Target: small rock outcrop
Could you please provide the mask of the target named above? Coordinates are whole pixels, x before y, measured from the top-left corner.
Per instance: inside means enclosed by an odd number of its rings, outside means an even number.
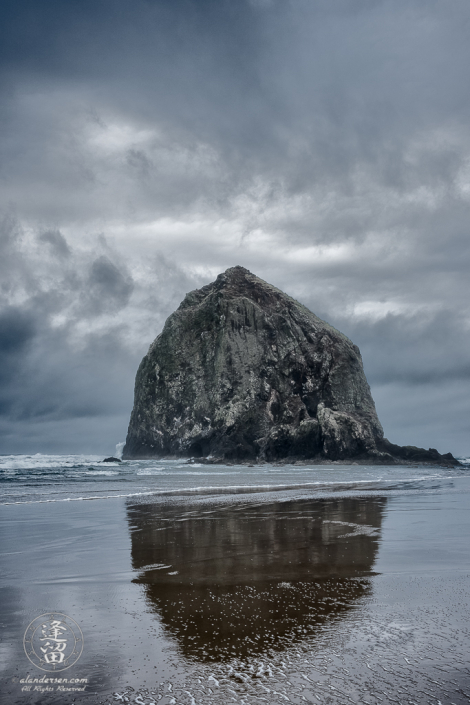
[[[365,375],[359,350],[349,339],[295,300],[238,265],[218,276],[215,282],[187,294],[180,306],[167,320],[162,332],[151,345],[137,372],[134,405],[122,458],[187,457],[211,457],[227,461],[327,460],[366,460],[370,462],[418,461],[451,463],[454,459],[431,450],[396,446],[385,440]]]

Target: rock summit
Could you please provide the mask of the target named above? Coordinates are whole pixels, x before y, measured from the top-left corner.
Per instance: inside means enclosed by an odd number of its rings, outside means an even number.
[[[187,294],[180,306],[167,320],[161,333],[155,340],[140,365],[136,376],[135,397],[123,458],[194,457],[228,461],[329,460],[380,462],[406,461],[456,463],[452,455],[442,456],[435,450],[395,446],[385,439],[365,375],[359,349],[345,336],[295,300],[242,267],[236,266],[219,275],[215,282]]]

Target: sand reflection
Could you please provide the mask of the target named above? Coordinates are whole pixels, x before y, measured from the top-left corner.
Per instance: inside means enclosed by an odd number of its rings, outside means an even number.
[[[144,585],[150,606],[159,616],[166,630],[175,638],[186,657],[204,660],[224,661],[236,657],[257,656],[281,650],[297,641],[312,637],[328,622],[342,617],[370,591],[369,575],[373,572],[385,500],[381,498],[344,498],[335,500],[308,500],[244,506],[146,505],[128,506],[128,515],[131,534],[133,567],[140,572],[136,581]]]

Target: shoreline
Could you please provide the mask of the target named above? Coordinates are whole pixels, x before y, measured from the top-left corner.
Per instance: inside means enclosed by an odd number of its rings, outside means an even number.
[[[137,705],[158,703],[190,705],[190,696],[202,704],[234,702],[256,705],[263,696],[272,704],[310,700],[340,705],[352,702],[382,705],[384,691],[392,701],[422,703],[423,687],[436,700],[463,705],[470,681],[464,665],[470,648],[470,550],[467,539],[470,528],[470,477],[435,480],[427,489],[386,495],[377,491],[315,497],[268,492],[254,496],[182,496],[173,502],[118,498],[118,502],[76,502],[58,505],[36,504],[9,506],[1,518],[0,620],[3,625],[0,692],[11,705],[111,704],[121,697]],[[83,692],[22,692],[18,679],[43,675],[26,659],[22,639],[27,625],[40,614],[55,611],[67,614],[79,624],[85,640],[81,660],[62,675],[89,680]]]
[[[133,458],[123,458],[122,462],[137,460],[148,461],[154,460],[159,461],[169,460],[174,461],[180,461],[190,465],[196,463],[207,465],[221,465],[229,467],[238,466],[253,467],[272,466],[276,467],[293,466],[307,467],[311,465],[316,466],[327,466],[331,465],[344,466],[350,465],[359,466],[367,466],[367,465],[388,467],[401,466],[413,468],[422,467],[433,467],[450,468],[463,467],[461,462],[456,459],[453,463],[425,461],[418,461],[414,462],[401,459],[381,460],[373,457],[361,459],[345,459],[331,460],[323,458],[302,459],[290,458],[279,460],[268,461],[264,460],[226,460],[222,458],[200,457],[202,458],[171,455],[155,456]]]

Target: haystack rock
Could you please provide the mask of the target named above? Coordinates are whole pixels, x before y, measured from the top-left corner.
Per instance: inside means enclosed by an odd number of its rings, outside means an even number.
[[[434,450],[395,446],[385,439],[364,372],[359,349],[344,335],[315,315],[300,303],[241,267],[236,266],[219,275],[215,282],[189,293],[179,307],[167,320],[162,332],[151,345],[137,372],[134,403],[123,458],[193,457],[230,461],[327,460],[365,460],[369,462],[419,461],[454,463],[452,455],[442,456]]]

